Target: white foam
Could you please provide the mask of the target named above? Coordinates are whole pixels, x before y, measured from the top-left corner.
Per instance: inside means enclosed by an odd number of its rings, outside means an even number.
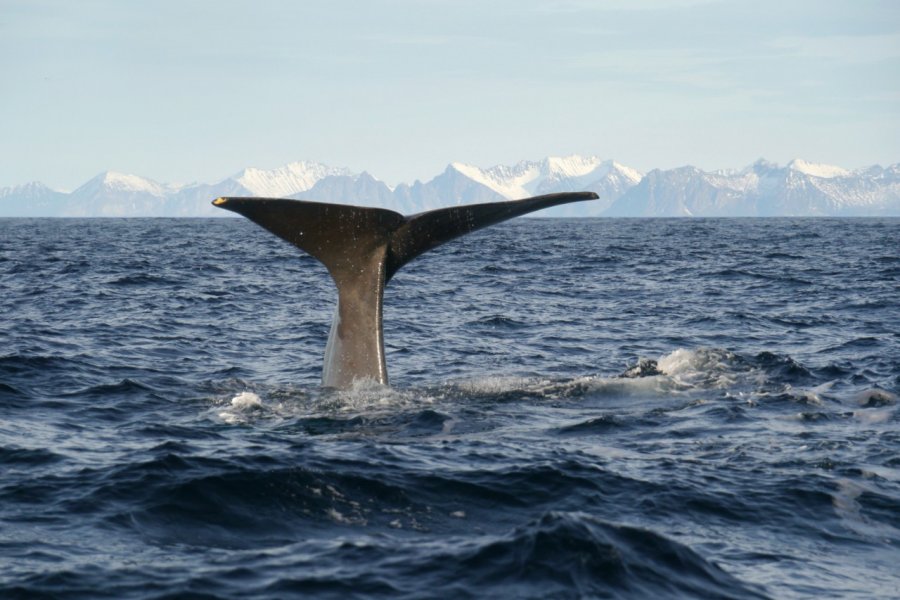
[[[889,408],[887,409],[868,409],[853,411],[853,416],[862,423],[872,425],[890,422],[894,416],[894,410]]]
[[[686,349],[681,348],[661,357],[656,364],[661,374],[639,377],[619,377],[587,376],[558,380],[542,377],[492,375],[452,381],[438,388],[415,389],[393,388],[368,380],[357,381],[347,390],[271,390],[263,395],[270,400],[266,402],[255,392],[244,391],[231,398],[227,406],[218,413],[218,417],[229,424],[242,424],[261,420],[301,418],[320,415],[369,416],[421,409],[445,402],[455,403],[461,398],[481,397],[490,399],[500,395],[512,394],[551,400],[578,397],[585,394],[627,398],[681,395],[695,390],[731,388],[728,393],[752,403],[755,393],[743,388],[761,383],[765,377],[764,371],[753,368],[728,350],[712,348]],[[815,404],[823,402],[820,395],[831,386],[827,384],[807,390],[797,390],[798,394]],[[448,434],[457,424],[455,418],[444,422],[443,431]]]
[[[231,399],[229,408],[219,413],[218,417],[229,424],[235,424],[245,422],[252,413],[256,413],[261,411],[263,407],[262,399],[255,393],[244,391]]]
[[[568,397],[586,392],[594,394],[625,396],[665,393],[679,387],[669,377],[653,376],[634,378],[594,376],[584,376],[560,381],[536,377],[512,376],[487,376],[453,382],[451,386],[455,391],[468,395],[489,396],[514,393],[543,397],[549,399]]]
[[[833,386],[835,382],[831,381],[809,389],[801,388],[792,388],[789,384],[784,390],[793,395],[795,399],[802,400],[805,404],[821,406],[824,404],[822,395],[830,390]]]
[[[326,513],[335,523],[344,524],[353,524],[355,520],[347,517],[337,510],[333,508],[326,509]]]
[[[517,376],[487,376],[454,382],[453,387],[462,392],[479,395],[489,395],[531,390],[550,383],[546,380]]]
[[[712,348],[700,348],[694,350],[678,349],[660,358],[657,363],[657,368],[676,383],[688,387],[716,387],[720,388],[733,386],[739,374],[748,370],[737,369],[737,356],[727,350]]]
[[[331,415],[343,418],[360,415],[369,417],[414,409],[418,410],[432,405],[437,400],[422,389],[410,390],[396,389],[370,381],[357,381],[347,390],[320,389],[307,389],[275,387],[261,392],[242,391],[229,399],[219,401],[211,414],[228,424],[238,425]]]
[[[593,393],[613,396],[658,395],[666,395],[684,390],[686,386],[666,376],[653,375],[635,378],[613,377],[598,377],[586,378],[580,381],[576,380],[573,384],[584,386]]]
[[[684,387],[664,376],[652,376],[636,378],[589,376],[560,381],[556,381],[536,377],[490,376],[454,382],[451,387],[456,391],[468,395],[490,396],[513,393],[542,397],[548,399],[555,399],[576,396],[586,392],[596,395],[620,396],[651,395],[665,395],[673,391],[677,391]]]
[[[325,390],[306,405],[305,411],[319,414],[323,412],[331,413],[352,414],[360,413],[365,414],[389,412],[411,408],[421,408],[430,405],[434,402],[434,398],[426,394],[421,390],[406,390],[390,387],[371,380],[356,380],[349,388],[341,390]]]
[[[260,398],[257,394],[250,392],[243,392],[235,396],[231,401],[232,407],[238,410],[255,410],[261,408],[262,402]]]
[[[889,391],[880,389],[869,389],[858,393],[854,398],[855,403],[865,407],[874,406],[883,406],[896,404],[897,400],[897,396]]]

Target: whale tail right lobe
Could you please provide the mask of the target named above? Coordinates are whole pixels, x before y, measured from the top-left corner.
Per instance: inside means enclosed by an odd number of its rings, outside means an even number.
[[[573,202],[597,199],[597,194],[590,192],[576,192],[550,194],[518,200],[454,206],[408,216],[391,236],[387,275],[388,279],[405,264],[421,254],[455,238],[509,219],[542,209]]]
[[[338,304],[326,349],[322,385],[342,388],[359,379],[371,379],[383,384],[388,383],[382,332],[382,307],[384,286],[401,267],[423,253],[457,237],[520,215],[565,203],[595,199],[598,195],[588,192],[546,195],[520,200],[456,206],[434,210],[406,217],[393,211],[383,209],[285,199],[230,197],[215,199],[214,205],[239,213],[318,259],[328,270],[338,289]]]

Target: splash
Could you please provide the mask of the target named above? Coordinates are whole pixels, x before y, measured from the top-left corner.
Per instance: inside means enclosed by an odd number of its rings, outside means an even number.
[[[228,425],[245,425],[258,422],[277,423],[285,420],[324,417],[332,417],[344,419],[360,416],[367,418],[400,413],[411,409],[420,410],[433,404],[436,399],[423,390],[393,388],[368,380],[355,381],[350,388],[342,390],[326,389],[301,389],[281,386],[275,387],[255,386],[257,392],[242,390],[225,403],[224,409],[219,408],[215,415]]]
[[[660,358],[657,364],[659,370],[674,382],[689,388],[697,387],[710,388],[724,388],[733,386],[741,376],[752,375],[753,368],[737,355],[727,350],[715,348],[700,348],[692,350],[682,348]]]
[[[220,419],[229,424],[238,424],[246,422],[260,413],[263,409],[263,404],[261,399],[256,393],[246,391],[240,393],[230,400],[230,407],[218,414]]]

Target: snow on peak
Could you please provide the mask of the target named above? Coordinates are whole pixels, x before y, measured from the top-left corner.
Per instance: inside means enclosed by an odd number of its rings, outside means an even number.
[[[79,188],[76,192],[96,192],[103,189],[117,192],[134,193],[145,193],[161,197],[172,191],[171,187],[162,185],[149,179],[138,176],[111,171],[102,173]]]
[[[539,161],[522,161],[511,166],[499,165],[486,169],[458,162],[451,163],[450,167],[470,179],[487,187],[508,199],[522,198],[544,193],[553,188],[554,184],[563,180],[570,180],[575,187],[584,187],[605,177],[616,171],[636,183],[641,179],[641,174],[637,171],[608,160],[604,161],[597,157],[583,157],[576,154],[565,157],[549,157]]]
[[[840,167],[830,165],[815,163],[811,163],[801,159],[794,159],[788,166],[789,169],[803,173],[812,176],[822,178],[831,178],[848,176],[850,172]]]
[[[610,164],[611,170],[617,171],[630,180],[635,184],[641,181],[643,174],[639,171],[621,164],[615,161],[611,161]]]
[[[604,161],[596,157],[584,157],[577,155],[572,155],[565,157],[549,157],[541,161],[547,172],[560,176],[567,177],[580,177],[588,174],[596,170]]]
[[[113,187],[137,190],[145,190],[154,189],[158,184],[147,179],[138,176],[109,171],[104,174],[103,179],[103,184]]]
[[[254,195],[269,197],[284,197],[309,190],[320,180],[328,176],[349,176],[353,174],[346,168],[335,168],[311,161],[298,161],[270,170],[266,170],[255,168],[247,168],[232,178]]]
[[[33,181],[23,184],[17,185],[10,187],[0,188],[0,198],[8,196],[19,195],[32,195],[53,192],[54,190],[37,181]]]

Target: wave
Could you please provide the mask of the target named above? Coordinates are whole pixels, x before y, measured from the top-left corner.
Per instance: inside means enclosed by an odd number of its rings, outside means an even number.
[[[102,590],[124,597],[145,597],[151,589],[154,597],[183,597],[187,590],[199,589],[220,598],[307,596],[416,598],[432,596],[462,598],[567,598],[571,597],[756,599],[767,597],[764,588],[743,582],[688,547],[650,530],[606,522],[579,512],[550,511],[506,532],[486,535],[430,537],[390,535],[349,537],[338,534],[333,539],[297,541],[277,549],[238,553],[235,557],[213,561],[200,571],[166,559],[164,552],[148,552],[150,563],[138,566],[113,561],[81,569],[64,564],[50,572],[43,571],[1,590],[16,597],[53,596]],[[32,543],[29,548],[40,548],[42,544]],[[52,547],[44,553],[54,556]]]
[[[439,557],[450,564],[443,568],[455,569],[457,565],[473,579],[478,589],[509,597],[551,597],[556,595],[609,596],[638,598],[687,596],[691,597],[764,598],[762,591],[742,583],[688,548],[651,531],[607,523],[585,514],[551,512],[501,538],[487,540],[456,557]]]
[[[526,326],[527,324],[509,317],[494,315],[496,316],[483,317],[468,323],[467,326],[494,328],[510,329],[511,330],[520,329]]]
[[[504,376],[477,377],[450,383],[447,389],[455,391],[460,397],[492,398],[501,399],[512,397],[517,399],[534,398],[556,399],[589,396],[623,396],[646,395],[671,396],[694,390],[725,389],[743,386],[760,386],[774,377],[795,377],[808,372],[788,357],[778,357],[768,352],[749,359],[730,351],[717,348],[684,349],[679,348],[656,359],[642,358],[619,375],[609,376],[582,376],[569,379],[554,379],[538,377]]]
[[[727,268],[702,274],[704,277],[716,280],[756,280],[787,284],[793,286],[810,286],[814,284],[814,281],[790,275],[761,272],[756,272],[744,269],[734,268]]]
[[[312,589],[315,584],[338,588],[349,577],[368,587],[372,560],[379,562],[378,577],[395,589],[455,589],[464,596],[537,597],[572,594],[629,597],[713,596],[727,598],[763,597],[762,590],[739,581],[686,546],[648,529],[615,524],[572,508],[591,505],[602,511],[603,499],[623,495],[656,500],[668,512],[684,504],[677,493],[693,498],[693,511],[715,510],[724,515],[724,507],[701,507],[696,496],[676,486],[674,497],[661,496],[659,487],[576,461],[498,468],[487,459],[482,467],[435,474],[424,464],[413,470],[402,450],[373,446],[371,456],[319,456],[315,447],[299,446],[281,456],[270,452],[226,459],[183,455],[190,447],[174,442],[156,446],[153,459],[78,473],[78,487],[54,477],[19,488],[19,503],[40,492],[61,518],[102,522],[126,535],[134,535],[156,548],[245,549],[253,551],[253,572],[265,574],[267,557],[290,556],[290,548],[300,543],[306,547],[285,578],[284,559],[277,559],[279,580],[260,591]],[[299,575],[315,565],[330,565],[342,572],[332,577]],[[352,555],[364,548],[368,558],[355,573]],[[255,591],[246,580],[236,591]],[[66,579],[64,589],[85,583]],[[471,523],[486,531],[472,536]]]
[[[21,467],[30,467],[48,465],[64,460],[63,456],[46,449],[38,448],[26,448],[11,446],[2,446],[0,449],[0,464]]]
[[[126,378],[114,383],[106,383],[94,385],[74,391],[60,394],[61,397],[93,397],[120,396],[146,392],[152,392],[157,391],[153,387],[134,379]]]
[[[0,382],[0,399],[6,400],[7,398],[11,399],[13,397],[21,397],[26,395],[25,392],[11,385],[6,383]]]
[[[439,550],[426,543],[412,546],[412,550],[395,549],[376,539],[342,544],[326,553],[324,557],[329,563],[347,565],[333,575],[320,572],[308,561],[298,561],[295,576],[281,578],[264,590],[273,594],[358,593],[396,597],[416,597],[424,589],[438,591],[444,597],[546,598],[551,597],[681,598],[685,597],[746,598],[766,598],[761,588],[743,583],[690,549],[651,531],[607,523],[581,513],[549,512],[507,534],[480,536],[474,542],[451,538],[443,541]],[[389,556],[380,560],[377,574],[356,570],[355,563],[374,556]]]
[[[240,380],[233,382],[241,391],[227,393],[235,388],[226,385],[222,390],[228,396],[220,396],[213,401],[210,415],[231,425],[322,417],[342,419],[359,417],[371,423],[382,417],[398,417],[402,419],[425,409],[454,413],[462,406],[485,403],[495,405],[510,402],[586,401],[623,402],[630,398],[688,400],[698,394],[716,393],[749,398],[751,402],[763,399],[770,402],[780,394],[785,394],[795,402],[810,402],[829,388],[821,378],[840,374],[829,370],[816,374],[790,357],[765,351],[749,357],[721,348],[679,348],[656,359],[642,358],[617,376],[589,375],[568,378],[510,375],[493,375],[454,380],[434,386],[404,388],[386,386],[361,380],[346,390],[250,385]],[[334,421],[334,431],[346,431],[345,427]]]
[[[139,286],[143,285],[156,284],[164,286],[185,284],[185,281],[143,273],[119,276],[107,282],[111,285],[115,285],[128,286],[132,285]]]

